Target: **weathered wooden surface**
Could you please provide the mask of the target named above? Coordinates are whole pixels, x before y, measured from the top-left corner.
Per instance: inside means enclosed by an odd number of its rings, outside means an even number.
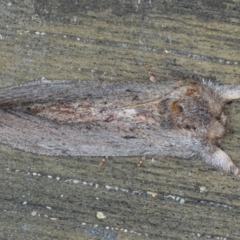
[[[1,176],[0,185],[0,239],[188,239],[239,239],[240,209],[240,180],[231,175],[223,175],[200,161],[152,157],[139,170],[133,169],[139,159],[130,157],[118,158],[110,158],[102,168],[98,166],[99,158],[74,157],[55,158],[36,155],[22,152],[1,144],[0,149]],[[0,72],[0,83],[1,87],[46,77],[53,79],[98,79],[121,81],[127,80],[140,81],[147,81],[148,77],[141,64],[147,62],[162,80],[195,74],[216,77],[221,83],[240,83],[240,13],[240,1],[128,1],[65,1],[21,0],[9,2],[5,0],[0,2],[0,49],[1,53]],[[231,155],[236,165],[240,166],[239,154],[240,124],[240,103],[236,101],[227,107],[226,111],[230,117],[229,131],[221,145],[224,150]],[[95,216],[98,211],[103,212],[106,218],[100,220]]]

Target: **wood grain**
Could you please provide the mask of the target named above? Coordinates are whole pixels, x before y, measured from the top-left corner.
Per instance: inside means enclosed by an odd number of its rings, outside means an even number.
[[[102,158],[82,157],[46,157],[22,152],[1,144],[0,155],[1,170],[0,191],[1,200],[0,229],[1,239],[86,239],[200,239],[239,239],[238,229],[240,208],[239,199],[239,179],[229,175],[224,175],[194,159],[188,160],[150,157],[137,171],[134,167],[140,159],[131,157],[111,158],[101,167],[97,164]],[[50,79],[85,80],[92,80],[101,78],[105,81],[147,81],[148,77],[141,63],[147,62],[154,72],[162,81],[199,75],[218,79],[222,83],[239,83],[240,20],[239,16],[240,6],[237,1],[156,1],[108,1],[59,1],[21,0],[12,2],[1,1],[0,48],[1,53],[0,74],[0,86],[4,87],[46,77]],[[230,117],[229,130],[221,145],[239,167],[240,111],[239,101],[227,106],[227,113]],[[106,219],[99,219],[95,216],[99,211],[106,215]]]

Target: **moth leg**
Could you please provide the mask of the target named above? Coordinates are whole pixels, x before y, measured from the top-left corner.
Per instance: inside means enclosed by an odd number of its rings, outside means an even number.
[[[216,86],[216,89],[218,93],[224,100],[225,101],[227,102],[235,99],[239,99],[240,97],[240,85],[224,85],[222,86]]]
[[[108,156],[104,156],[99,162],[99,166],[102,167],[104,165],[108,158]]]
[[[155,76],[147,64],[148,63],[143,63],[143,65],[145,68],[149,76],[150,81],[154,83],[157,83],[158,82]]]
[[[218,148],[216,148],[216,149],[213,153],[209,154],[205,154],[204,158],[203,159],[205,162],[213,166],[222,171],[227,172],[231,172],[236,176],[240,176],[240,173],[238,167],[233,163],[231,159],[225,152]]]
[[[146,156],[142,156],[141,160],[136,164],[136,168],[139,169],[142,165],[145,160],[146,160]]]

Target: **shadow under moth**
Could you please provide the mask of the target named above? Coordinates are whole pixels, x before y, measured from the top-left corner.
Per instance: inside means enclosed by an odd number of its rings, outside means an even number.
[[[42,80],[0,89],[0,142],[25,151],[47,155],[94,156],[143,156],[147,155],[170,156],[181,158],[199,158],[221,170],[239,175],[239,170],[233,163],[230,157],[216,145],[226,132],[227,117],[223,113],[224,105],[231,100],[240,98],[240,85],[219,85],[206,80],[192,81],[182,81],[171,83],[164,82],[159,83],[119,82],[93,81],[77,81],[79,82],[48,80]]]

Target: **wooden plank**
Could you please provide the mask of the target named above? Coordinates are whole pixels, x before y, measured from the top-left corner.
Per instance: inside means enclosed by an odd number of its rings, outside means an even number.
[[[0,194],[1,198],[0,231],[1,239],[101,239],[196,239],[200,238],[227,239],[239,239],[238,229],[240,208],[239,199],[239,180],[231,175],[225,175],[199,161],[168,158],[150,157],[138,171],[134,167],[139,159],[131,157],[109,158],[103,167],[98,167],[99,158],[75,157],[46,157],[23,152],[1,144],[0,150],[1,168]],[[222,83],[239,83],[240,70],[239,66],[240,38],[239,1],[152,1],[62,1],[23,0],[12,2],[1,2],[0,49],[1,53],[0,76],[0,86],[2,87],[46,77],[52,79],[84,80],[101,78],[105,81],[148,81],[148,77],[141,63],[147,62],[162,81],[185,76],[199,75],[218,79]],[[239,167],[240,105],[237,101],[226,107],[226,112],[230,117],[229,132],[221,143],[222,147],[232,158]],[[107,217],[101,220],[96,217],[97,212],[101,212]]]

